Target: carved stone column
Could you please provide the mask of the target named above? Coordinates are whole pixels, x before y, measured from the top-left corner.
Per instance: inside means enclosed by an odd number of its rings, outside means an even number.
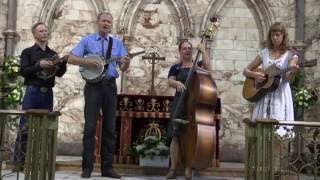
[[[4,55],[7,56],[13,56],[14,54],[15,46],[16,42],[19,38],[19,36],[16,30],[14,29],[6,29],[6,30],[2,32],[2,33],[5,38],[5,51]]]
[[[8,3],[8,11],[7,20],[7,24],[6,31],[5,29],[2,33],[4,37],[5,41],[5,56],[13,56],[14,54],[14,52],[16,41],[17,40],[19,36],[17,32],[16,31],[17,10],[17,0],[9,0]]]

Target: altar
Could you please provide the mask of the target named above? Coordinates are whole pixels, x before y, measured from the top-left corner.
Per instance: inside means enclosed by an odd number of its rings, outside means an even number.
[[[145,60],[152,64],[152,68],[150,89],[148,95],[128,94],[122,93],[118,94],[117,111],[117,120],[116,124],[117,136],[116,152],[114,158],[114,163],[123,164],[127,164],[138,163],[133,159],[137,159],[137,157],[133,157],[133,155],[129,153],[133,145],[139,138],[144,137],[143,129],[151,123],[156,123],[162,131],[161,135],[165,137],[167,128],[170,118],[170,107],[174,96],[167,96],[157,95],[154,84],[154,79],[155,64],[165,60],[165,57],[161,57],[155,49],[154,49],[142,56],[142,60]],[[219,166],[219,134],[221,115],[221,103],[219,97],[214,108],[213,120],[215,128],[216,145],[214,153],[213,166]],[[96,163],[100,163],[101,138],[102,116],[100,115],[97,123],[96,136],[96,146],[95,151]]]
[[[114,157],[114,163],[123,164],[128,164],[137,163],[132,159],[136,159],[128,153],[131,145],[136,141],[142,129],[151,122],[157,123],[166,130],[169,120],[170,115],[169,110],[172,100],[173,96],[146,95],[142,95],[118,94],[117,117],[117,138],[116,153]],[[216,130],[216,149],[213,161],[213,166],[219,166],[219,129],[221,118],[221,106],[220,99],[218,99],[217,104],[215,108],[214,119]],[[95,151],[96,163],[100,163],[100,154],[101,146],[100,148],[101,128],[101,115],[97,123],[96,140],[96,146]]]

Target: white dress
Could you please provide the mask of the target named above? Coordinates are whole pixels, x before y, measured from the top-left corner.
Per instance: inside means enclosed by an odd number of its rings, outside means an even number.
[[[291,90],[289,82],[281,79],[279,86],[275,91],[267,93],[264,97],[255,103],[252,116],[252,120],[254,121],[257,119],[269,118],[279,120],[294,121],[294,114],[292,96]],[[268,48],[261,50],[260,55],[262,59],[262,69],[265,69],[274,63],[279,69],[284,69],[288,67],[289,61],[292,57],[291,51],[288,51],[282,55],[279,59],[274,60],[270,58],[270,53]],[[277,131],[279,135],[283,136],[286,132],[283,128],[279,128]]]

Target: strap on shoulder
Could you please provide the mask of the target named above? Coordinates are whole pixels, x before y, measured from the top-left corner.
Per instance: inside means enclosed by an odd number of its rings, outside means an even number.
[[[106,54],[106,59],[110,59],[111,58],[111,54],[113,42],[113,39],[110,35],[109,37],[109,41],[108,48]]]

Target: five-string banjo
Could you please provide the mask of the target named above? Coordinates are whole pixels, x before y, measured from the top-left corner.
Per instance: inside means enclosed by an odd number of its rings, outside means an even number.
[[[105,66],[108,65],[113,62],[120,62],[120,59],[123,57],[115,57],[108,59],[106,59],[100,55],[87,55],[85,58],[85,60],[101,62],[102,66],[96,67],[94,67],[80,66],[80,70],[79,70],[82,77],[85,81],[93,83],[98,82],[104,78],[105,74]],[[136,52],[131,54],[131,53],[128,54],[129,58],[145,53],[144,49],[143,51]]]

